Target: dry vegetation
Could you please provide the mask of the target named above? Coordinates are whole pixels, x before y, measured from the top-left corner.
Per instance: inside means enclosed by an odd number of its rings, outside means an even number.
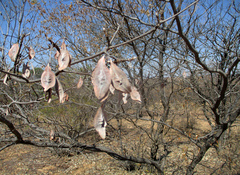
[[[240,136],[240,87],[239,68],[240,4],[235,0],[228,1],[170,0],[152,0],[148,1],[134,0],[111,0],[107,1],[97,0],[56,1],[46,0],[13,0],[4,2],[0,1],[0,20],[5,27],[0,27],[0,107],[0,174],[184,174],[188,175],[199,174],[240,174],[240,150],[239,146]],[[101,97],[96,94],[96,86],[107,85]],[[127,104],[123,104],[122,92],[129,93]],[[110,82],[116,90],[114,94],[108,93]],[[105,111],[108,118],[105,137]],[[107,78],[96,72],[106,72]],[[141,97],[133,93],[135,88]],[[59,81],[54,88],[56,76]],[[76,84],[82,79],[83,85]],[[123,85],[128,88],[116,88]],[[117,64],[118,69],[111,61]],[[96,64],[100,59],[101,64]],[[106,56],[106,60],[100,58]]]
[[[100,174],[155,174],[153,168],[144,164],[134,163],[131,164],[116,160],[104,153],[99,153],[80,150],[67,150],[54,148],[42,148],[25,145],[14,145],[2,151],[0,155],[1,164],[0,169],[1,174]],[[196,168],[196,174],[232,174],[234,175],[240,172],[240,147],[238,146],[240,139],[240,122],[237,122],[231,129],[227,136],[228,136],[226,144],[223,144],[223,148],[219,151],[213,147],[207,152],[203,159]],[[164,167],[164,174],[173,174],[177,170],[183,173],[186,171],[186,167],[191,161],[197,148],[195,145],[190,143],[188,139],[175,130],[165,127],[164,141],[168,143],[169,150],[171,153],[167,156]],[[124,154],[128,154],[136,156],[149,152],[150,146],[149,140],[144,132],[140,129],[136,129],[136,125],[149,131],[151,124],[151,122],[139,119],[134,124],[122,118],[122,142],[129,152],[124,152]],[[200,110],[190,110],[191,118],[191,127],[187,129],[186,118],[180,115],[177,117],[171,118],[166,122],[170,124],[173,119],[173,126],[184,130],[189,136],[194,138],[203,136],[205,132],[211,130],[208,123],[201,114]],[[120,151],[120,143],[113,139],[119,135],[110,127],[108,127],[107,132],[108,136],[106,140],[100,140],[98,134],[94,131],[79,140],[88,144],[101,144],[107,146],[116,151]],[[112,119],[109,123],[109,125],[115,127],[118,125],[116,120]]]

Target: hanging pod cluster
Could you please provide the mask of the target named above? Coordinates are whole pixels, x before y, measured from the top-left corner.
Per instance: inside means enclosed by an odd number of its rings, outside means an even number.
[[[56,92],[58,96],[60,104],[61,103],[65,103],[63,102],[68,101],[68,97],[67,93],[65,93],[61,83],[55,75],[53,71],[51,71],[51,66],[50,68],[49,63],[45,68],[45,69],[41,76],[41,84],[44,89],[44,90],[48,95],[48,103],[52,102],[51,101],[52,93],[52,88],[55,87]]]
[[[139,93],[136,88],[137,87],[131,86],[126,74],[115,64],[111,61],[110,64],[110,71],[108,68],[105,63],[105,56],[102,56],[98,62],[93,72],[92,73],[92,83],[94,87],[95,96],[99,99],[102,104],[97,111],[97,112],[94,118],[94,126],[97,132],[98,132],[102,139],[105,139],[106,133],[107,119],[106,114],[104,111],[104,107],[105,101],[108,97],[109,93],[109,91],[113,94],[114,94],[114,90],[118,90],[122,96],[121,98],[122,98],[125,105],[127,102],[127,97],[129,94],[131,98],[136,101],[140,103],[141,103],[141,98]]]
[[[66,47],[65,41],[63,41],[61,46],[60,53],[57,51],[56,50],[55,59],[59,60],[58,61],[58,65],[59,65],[58,69],[61,70],[63,70],[69,66],[70,68],[71,62],[71,56],[69,52]]]
[[[135,86],[131,86],[126,74],[115,64],[111,61],[110,69],[106,66],[105,59],[105,54],[99,60],[92,74],[92,83],[94,87],[94,91],[95,95],[99,100],[102,104],[98,109],[95,115],[94,120],[94,126],[97,132],[98,132],[102,139],[105,139],[106,135],[107,118],[104,109],[106,100],[109,95],[109,90],[113,95],[115,90],[119,91],[119,99],[123,101],[126,105],[128,95],[130,95],[131,99],[141,103],[141,97]],[[50,65],[48,64],[43,72],[41,76],[41,84],[45,91],[48,95],[48,103],[52,102],[51,101],[52,95],[52,88],[55,87],[56,92],[58,96],[60,104],[68,100],[68,95],[65,93],[61,83],[55,75],[55,74],[51,69]],[[60,52],[57,51],[54,57],[58,60],[58,69],[63,70],[71,65],[71,56],[69,52],[66,47],[65,41],[63,41],[61,47]],[[10,49],[8,54],[11,60],[15,62],[19,51],[19,44],[14,44]],[[29,62],[25,63],[27,64],[23,64],[22,76],[25,78],[30,78],[30,71]],[[33,59],[35,55],[35,52],[32,47],[29,47],[29,59]],[[77,88],[79,88],[83,85],[83,81],[81,76],[77,84]],[[8,77],[8,73],[4,78],[4,84],[8,85],[6,82]]]
[[[52,93],[52,88],[55,87],[56,92],[58,96],[60,104],[61,103],[65,103],[63,102],[68,101],[68,95],[64,90],[61,83],[55,75],[54,72],[51,71],[51,68],[49,64],[45,67],[45,69],[41,76],[41,84],[44,89],[44,90],[48,95],[48,103],[52,102],[51,101]],[[58,69],[61,70],[62,70],[70,66],[71,62],[71,56],[69,52],[66,47],[65,41],[63,41],[61,46],[60,53],[57,51],[54,57],[58,60],[58,65],[59,65]]]
[[[20,44],[16,43],[12,45],[8,53],[8,55],[11,60],[11,61],[15,62],[18,56],[19,51],[20,47],[19,49],[19,45]],[[23,77],[28,79],[30,77],[31,73],[29,64],[30,62],[32,69],[34,75],[35,73],[35,71],[33,65],[29,60],[27,63],[23,63],[22,74]],[[32,47],[27,48],[29,49],[28,55],[30,60],[34,58],[35,54],[35,52]],[[7,73],[4,77],[4,79],[3,83],[8,86],[7,81],[9,79],[9,75]],[[7,71],[10,72],[10,69]]]

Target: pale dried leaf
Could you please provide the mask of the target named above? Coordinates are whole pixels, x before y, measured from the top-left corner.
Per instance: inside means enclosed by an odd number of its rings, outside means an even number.
[[[124,93],[130,93],[131,91],[131,85],[125,73],[119,68],[111,61],[110,71],[111,75],[114,88]]]
[[[64,95],[64,91],[62,86],[59,80],[56,78],[55,89],[59,98],[59,102],[62,103],[64,103],[65,100]]]
[[[13,44],[9,51],[8,56],[9,54],[10,59],[14,62],[15,62],[16,57],[19,50],[19,44],[17,43],[15,44]]]
[[[78,89],[81,88],[82,84],[83,86],[83,81],[81,77],[80,76],[78,83],[77,82],[77,87]]]
[[[35,52],[32,47],[29,47],[29,59],[33,59],[35,55]]]
[[[95,96],[102,102],[107,99],[108,95],[109,87],[111,83],[111,77],[110,72],[106,65],[105,64],[105,60],[104,55],[98,62],[93,72],[92,73],[92,82],[94,86],[94,88]]]
[[[130,94],[132,100],[137,101],[139,103],[141,103],[141,97],[139,93],[136,88],[137,87],[132,86],[131,88],[132,90]]]
[[[128,103],[127,102],[127,100],[128,94],[126,93],[122,93],[122,99],[124,104]]]
[[[4,76],[3,83],[8,86],[7,82],[8,76],[8,74],[7,74]]]
[[[102,139],[105,139],[106,135],[106,130],[107,122],[106,115],[103,108],[103,104],[102,106],[98,108],[97,112],[94,118],[94,126],[96,130],[99,134]]]
[[[49,64],[48,64],[45,69],[41,76],[41,84],[44,89],[44,91],[46,91],[50,88],[54,87],[55,83],[55,74],[52,72],[50,67]]]

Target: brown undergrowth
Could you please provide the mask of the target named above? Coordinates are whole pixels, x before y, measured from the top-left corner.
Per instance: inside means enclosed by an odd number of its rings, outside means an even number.
[[[126,164],[123,162],[118,161],[103,153],[98,153],[81,150],[76,152],[61,154],[55,149],[47,148],[42,148],[25,145],[14,145],[2,151],[0,155],[0,174],[100,174],[155,174],[155,171],[148,166],[139,164],[133,164],[134,168],[134,171],[127,171]],[[116,139],[120,135],[112,127],[118,128],[118,122],[114,119],[108,123],[110,124],[107,129],[107,139],[103,141],[99,137],[97,133],[92,132],[87,135],[86,138],[80,138],[91,144],[100,144],[106,146],[119,153],[132,155],[140,157],[144,154],[145,158],[149,158],[150,142],[146,133],[140,129],[136,129],[136,125],[149,131],[151,124],[149,121],[139,120],[134,119],[135,126],[129,121],[122,119],[121,127],[121,136],[122,138],[121,143]],[[231,129],[230,133],[225,134],[229,136],[219,151],[217,147],[212,147],[206,154],[204,158],[195,169],[197,174],[236,174],[240,172],[240,149],[238,145],[240,140],[240,128],[238,124],[235,124]],[[168,144],[168,148],[171,152],[165,159],[164,174],[172,174],[175,172],[184,174],[187,166],[195,154],[197,154],[198,148],[185,137],[175,130],[166,128],[166,132],[164,138],[164,142]],[[205,119],[200,115],[196,115],[193,128],[186,128],[186,118],[177,118],[169,119],[168,123],[172,123],[174,127],[181,129],[191,137],[194,138],[202,136],[211,129]],[[119,149],[121,144],[123,149]],[[160,149],[160,154],[163,149]]]

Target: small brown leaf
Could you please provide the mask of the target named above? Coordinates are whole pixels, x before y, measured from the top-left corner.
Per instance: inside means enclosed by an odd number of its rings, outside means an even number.
[[[54,130],[51,129],[49,136],[50,141],[51,140],[54,140],[55,138],[55,134]]]
[[[139,103],[141,103],[141,97],[139,93],[136,88],[137,87],[132,86],[131,89],[131,94],[130,92],[131,99],[137,101]]]
[[[35,52],[32,47],[29,47],[29,59],[33,59],[35,55]]]
[[[106,130],[107,122],[106,115],[103,108],[103,104],[102,106],[98,108],[97,112],[94,118],[94,126],[97,132],[98,132],[102,139],[105,139],[106,135]]]
[[[130,84],[126,75],[123,71],[119,68],[111,61],[110,71],[111,75],[114,88],[124,93],[130,93],[131,91],[131,84]]]
[[[64,95],[64,91],[62,86],[59,80],[56,78],[55,89],[59,98],[59,102],[62,103],[64,103],[65,100]]]
[[[81,77],[80,76],[78,83],[77,82],[77,86],[78,90],[83,84],[83,81]]]
[[[94,86],[94,88],[95,96],[102,102],[107,99],[108,95],[109,88],[111,81],[111,77],[110,72],[109,70],[105,64],[105,60],[104,55],[98,62],[93,72],[92,73],[92,82]]]
[[[19,50],[19,44],[17,43],[15,44],[13,44],[9,51],[8,56],[9,54],[10,59],[14,62],[15,62],[16,57]]]
[[[52,72],[50,67],[49,64],[48,64],[45,69],[41,76],[41,84],[44,89],[44,91],[46,91],[50,88],[54,87],[55,83],[55,74]]]
[[[68,101],[69,99],[69,97],[67,93],[64,93],[64,97],[65,101]]]

